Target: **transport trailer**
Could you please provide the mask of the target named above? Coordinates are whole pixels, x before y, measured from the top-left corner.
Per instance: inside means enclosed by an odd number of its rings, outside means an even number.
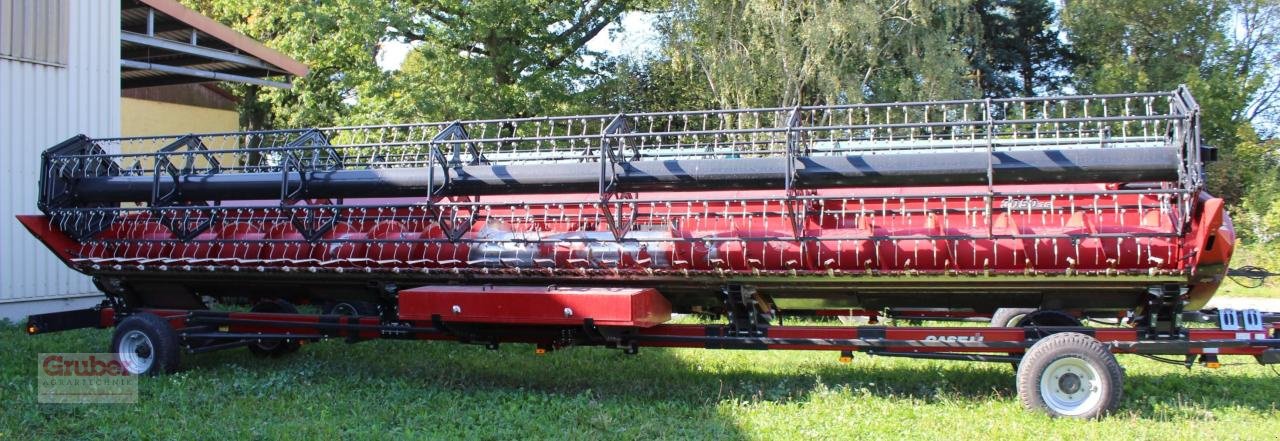
[[[98,308],[30,317],[27,330],[32,334],[88,326],[116,326],[111,348],[139,375],[176,370],[179,354],[243,347],[266,357],[293,352],[302,342],[327,338],[452,340],[474,344],[529,343],[542,352],[572,346],[608,346],[633,354],[641,347],[826,350],[889,356],[1017,363],[1019,396],[1027,407],[1060,416],[1093,417],[1115,408],[1123,375],[1112,354],[1174,355],[1216,366],[1217,355],[1253,355],[1262,363],[1280,363],[1273,313],[1201,310],[1226,276],[1235,236],[1221,200],[1204,192],[1203,164],[1214,152],[1200,145],[1198,105],[1184,89],[1162,93],[573,116],[108,139],[72,138],[47,150],[42,159],[39,211],[17,219],[69,266],[92,277],[107,298]],[[881,326],[878,318],[953,319],[1007,315],[1020,314],[992,328]],[[784,316],[867,316],[869,325],[855,327],[783,326]],[[724,317],[718,325],[669,325],[673,313]],[[210,300],[248,305],[244,313],[209,310]],[[1081,318],[1111,318],[1120,328],[1084,327]],[[1188,319],[1213,322],[1212,328],[1184,326]],[[320,313],[300,313],[297,304],[317,305]]]

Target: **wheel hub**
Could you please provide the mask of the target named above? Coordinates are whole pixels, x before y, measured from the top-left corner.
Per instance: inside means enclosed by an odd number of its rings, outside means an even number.
[[[1079,415],[1087,412],[1099,403],[1102,398],[1101,389],[1101,375],[1096,367],[1080,358],[1067,356],[1053,361],[1046,368],[1040,382],[1041,395],[1046,405],[1057,413],[1065,415]]]
[[[1075,394],[1080,391],[1081,381],[1079,375],[1069,372],[1058,378],[1058,386],[1061,391],[1069,395]]]
[[[149,336],[138,330],[131,330],[121,338],[117,352],[117,357],[129,373],[137,375],[148,372],[155,361],[154,346]]]

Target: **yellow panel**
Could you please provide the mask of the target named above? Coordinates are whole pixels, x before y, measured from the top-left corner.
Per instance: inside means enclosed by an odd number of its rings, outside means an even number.
[[[237,131],[239,122],[238,114],[234,111],[128,98],[121,98],[121,136],[175,135],[191,133],[222,132]]]
[[[193,133],[229,132],[238,131],[239,119],[237,112],[229,110],[217,109],[130,98],[121,98],[121,136],[126,137],[162,135],[181,135]],[[134,142],[121,144],[122,153],[147,153],[157,151],[165,142]],[[145,170],[153,166],[154,162],[143,157],[139,162]],[[226,158],[219,157],[219,161],[230,164],[236,159],[228,154]]]

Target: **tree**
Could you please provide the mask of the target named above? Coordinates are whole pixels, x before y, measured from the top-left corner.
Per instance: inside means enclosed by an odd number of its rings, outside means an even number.
[[[184,0],[194,9],[307,64],[312,72],[305,77],[294,79],[292,89],[279,89],[248,85],[235,85],[232,90],[241,98],[242,127],[253,128],[322,126],[334,124],[349,114],[349,102],[359,96],[363,87],[381,80],[386,75],[376,66],[375,58],[381,42],[385,39],[393,8],[389,0],[342,0],[305,2],[262,0]]]
[[[185,0],[196,9],[310,65],[312,74],[295,82],[292,90],[268,90],[246,85],[236,89],[244,99],[251,127],[327,125],[342,122],[389,122],[428,118],[464,118],[542,113],[577,109],[581,79],[592,75],[582,47],[635,3],[627,0],[517,2],[508,0],[334,0],[302,2],[265,0]],[[384,72],[375,61],[384,44],[394,41],[414,45],[414,53],[400,72]],[[270,111],[262,112],[257,103],[267,103]]]
[[[1223,160],[1210,165],[1209,190],[1237,205],[1252,191],[1265,191],[1241,171],[1261,166],[1258,155],[1236,150],[1238,146],[1253,142],[1257,123],[1263,127],[1276,125],[1259,119],[1276,108],[1276,91],[1262,86],[1274,83],[1276,60],[1276,34],[1280,32],[1276,0],[1213,0],[1191,1],[1147,0],[1075,0],[1068,3],[1062,19],[1077,57],[1073,70],[1074,80],[1082,92],[1095,93],[1172,90],[1182,84],[1188,84],[1201,107],[1202,125],[1205,143],[1221,149]]]
[[[1235,179],[1224,180],[1220,185],[1225,186],[1232,186],[1234,191],[1242,195],[1233,213],[1237,231],[1240,236],[1252,242],[1280,242],[1280,139],[1263,140],[1245,124],[1239,136],[1243,140],[1233,151],[1230,163],[1238,168],[1215,170],[1220,174],[1231,174]]]
[[[1076,0],[1067,3],[1063,15],[1063,25],[1078,57],[1073,68],[1077,84],[1082,89],[1100,91],[1170,89],[1187,79],[1188,72],[1198,70],[1210,56],[1214,48],[1220,47],[1226,40],[1221,28],[1228,9],[1225,0],[1186,1],[1178,0]]]
[[[958,38],[978,26],[970,15],[966,0],[883,0],[859,2],[831,2],[811,0],[712,0],[702,2],[678,1],[660,27],[665,37],[663,60],[684,78],[696,78],[710,100],[724,107],[824,104],[952,97],[971,95],[972,82],[966,79],[967,63]]]
[[[669,59],[658,57],[639,59],[621,57],[602,60],[598,70],[604,74],[593,77],[583,90],[584,100],[594,108],[610,112],[664,111],[674,110],[703,109],[715,107],[716,103],[712,101],[701,76],[689,70],[676,69]]]
[[[975,37],[970,50],[970,59],[984,96],[992,97],[1031,96],[1059,91],[1068,77],[1069,52],[1060,40],[1055,26],[1056,16],[1053,5],[1047,0],[977,0],[973,6],[983,31]]]
[[[629,0],[602,0],[586,1],[546,0],[535,2],[516,2],[505,0],[402,0],[397,6],[407,9],[394,24],[393,35],[411,42],[422,42],[433,48],[459,53],[461,57],[481,63],[488,69],[493,82],[499,85],[514,85],[523,79],[545,75],[561,67],[573,64],[582,55],[580,50],[609,24],[615,22],[629,7]]]
[[[1251,102],[1244,115],[1246,120],[1262,122],[1257,127],[1264,136],[1274,137],[1280,129],[1280,0],[1239,0],[1235,5],[1235,23],[1233,36],[1237,44],[1237,52],[1240,58],[1238,65],[1242,67],[1240,77],[1261,79]]]
[[[611,23],[617,22],[622,12],[645,5],[639,0],[597,0],[593,1],[547,0],[536,2],[516,2],[505,0],[462,1],[458,0],[402,0],[396,4],[402,11],[391,25],[391,38],[414,45],[415,49],[400,69],[360,106],[362,116],[396,120],[408,118],[461,118],[515,116],[583,111],[591,108],[580,95],[588,84],[596,83],[600,74],[593,65],[604,57],[583,50],[586,43],[597,36]]]
[[[1183,84],[1189,85],[1202,108],[1202,120],[1206,140],[1228,152],[1238,142],[1236,125],[1246,120],[1245,112],[1263,74],[1240,51],[1240,46],[1228,36],[1233,5],[1226,0],[1180,1],[1160,0],[1078,0],[1067,3],[1063,21],[1076,56],[1073,75],[1076,85],[1082,92],[1099,93],[1172,90]]]

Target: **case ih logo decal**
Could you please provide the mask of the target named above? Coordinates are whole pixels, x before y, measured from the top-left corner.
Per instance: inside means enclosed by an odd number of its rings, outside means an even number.
[[[945,336],[927,335],[924,340],[928,342],[936,341],[937,342],[970,343],[982,342],[985,338],[981,335],[965,336]]]

